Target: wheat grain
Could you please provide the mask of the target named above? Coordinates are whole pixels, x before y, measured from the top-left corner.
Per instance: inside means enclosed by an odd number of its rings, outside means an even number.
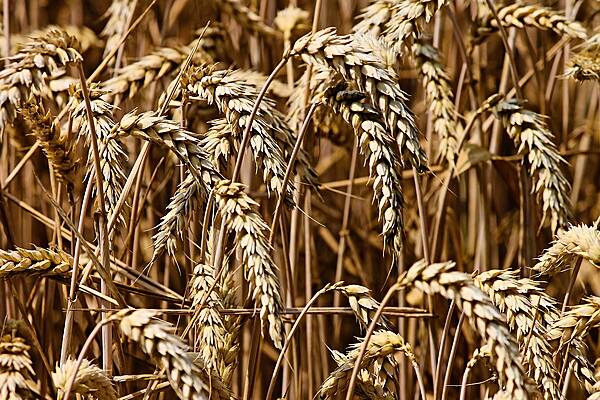
[[[5,334],[0,339],[0,399],[15,400],[35,399],[34,393],[35,385],[31,378],[36,376],[32,366],[33,364],[28,352],[30,348],[26,343],[24,339],[10,334]]]
[[[428,265],[423,261],[418,261],[397,280],[401,288],[413,286],[427,294],[439,294],[446,298],[455,301],[458,308],[463,311],[473,327],[490,347],[490,351],[498,373],[501,386],[511,397],[525,399],[535,392],[530,386],[521,362],[518,345],[507,327],[505,319],[494,305],[489,296],[475,285],[472,278],[466,273],[452,271],[456,263],[452,262],[437,263]]]
[[[518,153],[526,155],[524,161],[529,173],[533,177],[532,190],[542,202],[543,215],[541,225],[545,221],[549,214],[552,232],[556,232],[558,228],[562,228],[566,226],[571,213],[571,206],[567,194],[570,190],[570,186],[560,167],[564,161],[553,142],[553,136],[541,115],[525,109],[518,100],[513,99],[501,102],[497,105],[495,110],[498,114],[515,144],[518,148]]]
[[[69,254],[60,250],[54,250],[37,247],[33,250],[29,250],[21,248],[11,251],[0,250],[0,278],[5,279],[11,278],[18,274],[35,274],[40,273],[46,275],[61,275],[71,271],[73,264],[73,259]]]
[[[352,125],[359,140],[359,144],[369,166],[375,200],[378,202],[379,218],[383,225],[382,230],[384,242],[392,246],[392,250],[395,256],[400,257],[403,243],[403,227],[402,212],[404,204],[400,178],[401,174],[400,165],[392,145],[394,139],[386,130],[382,116],[379,112],[367,104],[360,102],[365,97],[361,92],[351,91],[346,91],[344,85],[337,85],[326,91],[325,100],[336,112],[341,113],[345,120]]]
[[[419,133],[414,121],[414,117],[406,105],[407,95],[399,88],[397,76],[385,67],[383,60],[375,56],[365,42],[360,40],[360,36],[338,36],[333,28],[328,28],[313,34],[307,35],[297,40],[290,52],[290,56],[300,56],[307,64],[332,68],[343,76],[347,81],[355,83],[359,89],[368,94],[373,106],[381,112],[390,131],[396,138],[402,154],[419,171],[427,170],[427,160],[419,142]]]
[[[236,243],[241,252],[245,275],[250,285],[250,292],[256,307],[261,309],[260,314],[263,330],[268,323],[270,336],[277,348],[281,348],[284,339],[283,326],[280,313],[283,307],[279,290],[279,281],[275,273],[277,269],[271,257],[272,248],[267,239],[269,228],[256,209],[257,203],[243,192],[244,185],[224,180],[216,184],[215,191],[219,212],[226,222],[228,230],[235,232],[238,236]]]
[[[46,156],[50,162],[57,177],[68,185],[72,185],[74,181],[74,177],[77,167],[77,161],[73,147],[73,141],[65,135],[62,135],[58,121],[55,121],[50,112],[46,113],[40,100],[32,96],[27,102],[23,103],[19,111],[30,124],[31,132],[40,142]]]
[[[552,321],[558,318],[559,314],[555,303],[546,297],[543,291],[535,281],[526,278],[518,279],[517,271],[501,270],[489,270],[479,275],[474,278],[475,283],[486,293],[501,312],[505,313],[509,327],[517,333],[517,337],[525,361],[529,367],[530,374],[541,387],[546,399],[558,399],[561,395],[558,385],[559,375],[553,362],[552,350],[545,337],[545,327],[535,318],[536,311],[544,321]]]
[[[526,27],[534,27],[541,30],[551,30],[561,36],[566,36],[571,38],[586,39],[587,35],[585,28],[578,22],[568,20],[565,15],[546,7],[541,6],[537,4],[525,4],[520,2],[516,2],[498,9],[497,13],[501,22],[504,27],[514,27],[522,29]],[[498,23],[491,12],[486,12],[477,22],[476,34],[479,36],[479,41],[483,37],[498,30]]]
[[[72,393],[76,393],[81,395],[85,398],[92,396],[96,399],[101,400],[117,400],[117,394],[109,378],[104,371],[87,359],[83,359],[81,364],[77,370],[75,379],[73,380]],[[76,360],[70,358],[61,366],[57,366],[56,371],[52,373],[52,379],[54,386],[64,392],[75,371]]]
[[[148,355],[162,368],[166,370],[169,381],[173,389],[181,400],[206,400],[210,399],[217,400],[230,398],[229,390],[225,387],[217,376],[209,374],[194,361],[187,352],[187,347],[180,337],[173,333],[173,327],[168,323],[157,318],[157,313],[146,310],[125,310],[117,313],[112,318],[118,321],[121,332],[132,341],[139,343],[141,350]]]
[[[544,251],[532,269],[541,275],[553,275],[560,272],[577,256],[581,257],[589,261],[595,265],[600,265],[600,232],[596,226],[587,226],[582,224],[578,226],[572,226],[567,230],[559,230],[552,245]]]

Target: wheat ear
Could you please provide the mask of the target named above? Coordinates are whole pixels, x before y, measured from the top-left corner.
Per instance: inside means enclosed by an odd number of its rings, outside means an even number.
[[[403,223],[402,214],[404,203],[402,193],[400,164],[396,154],[393,149],[394,138],[387,131],[381,114],[371,106],[362,102],[364,95],[360,92],[345,90],[345,85],[336,85],[325,92],[325,102],[344,117],[347,122],[352,125],[359,140],[359,144],[369,166],[374,195],[374,199],[378,202],[379,218],[383,225],[382,232],[384,243],[392,246],[392,250],[395,256],[400,257],[403,240]]]
[[[256,13],[245,5],[239,0],[217,0],[215,3],[220,9],[233,17],[242,27],[251,31],[269,36],[280,37],[280,32],[266,24],[262,18]]]
[[[10,334],[5,334],[0,337],[0,399],[15,400],[23,400],[36,398],[34,395],[35,384],[31,379],[35,374],[32,365],[32,361],[28,352],[30,348],[23,338]]]
[[[593,80],[598,81],[600,80],[600,33],[597,33],[589,38],[586,42],[581,45],[576,53],[570,58],[568,67],[565,71],[565,75],[573,78],[579,81]]]
[[[78,44],[76,39],[59,30],[52,30],[45,35],[25,43],[19,53],[9,58],[10,63],[0,72],[0,132],[4,131],[7,123],[11,123],[16,118],[18,106],[29,98],[33,90],[39,90],[46,85],[46,78],[59,68],[82,61],[82,57],[78,51]]]
[[[338,36],[335,32],[335,28],[328,28],[315,33],[304,36],[296,41],[290,53],[291,56],[300,56],[307,64],[329,67],[341,74],[345,80],[355,83],[359,89],[369,95],[372,105],[381,112],[391,134],[395,136],[402,153],[418,171],[427,170],[427,160],[419,142],[419,133],[415,123],[413,114],[406,105],[407,95],[399,88],[397,75],[385,66],[383,60],[373,54],[372,50],[365,42],[360,40],[360,36]]]
[[[72,388],[72,393],[76,393],[86,398],[92,395],[95,399],[102,400],[117,400],[117,393],[109,378],[104,371],[87,359],[84,359],[78,369]],[[56,371],[52,373],[52,380],[55,388],[64,391],[74,372],[77,361],[69,357],[61,366],[57,366]]]
[[[55,275],[61,275],[71,271],[73,264],[73,259],[69,254],[61,250],[53,250],[37,247],[33,250],[29,250],[21,248],[12,251],[0,250],[0,278],[5,279],[11,278],[18,274],[34,274]]]
[[[591,329],[600,326],[600,297],[594,296],[589,296],[584,298],[582,303],[573,307],[567,311],[558,319],[554,323],[550,328],[547,333],[549,340],[559,340],[559,349],[563,348],[577,338],[583,340],[589,333]]]
[[[544,251],[532,269],[541,275],[553,275],[561,272],[563,268],[568,267],[573,258],[577,256],[584,258],[597,266],[600,265],[600,231],[594,226],[587,226],[582,224],[578,226],[572,226],[567,230],[559,230],[552,245]]]
[[[430,295],[439,294],[448,299],[455,301],[458,308],[463,311],[473,327],[490,347],[490,351],[498,373],[500,386],[513,398],[527,399],[535,390],[530,387],[527,376],[523,368],[517,342],[510,332],[504,317],[493,303],[489,296],[476,286],[471,276],[465,273],[454,271],[455,263],[451,262],[437,263],[428,265],[423,261],[419,261],[398,279],[398,283],[401,288],[413,286]]]
[[[77,161],[73,145],[73,141],[65,135],[62,135],[58,121],[55,121],[50,112],[46,113],[40,100],[32,96],[27,102],[23,103],[20,112],[30,125],[30,132],[40,141],[43,151],[50,162],[58,179],[68,184],[73,184],[77,167]]]
[[[541,387],[545,399],[558,399],[562,395],[558,386],[559,374],[554,364],[552,350],[545,337],[546,331],[544,325],[534,318],[536,313],[544,320],[551,321],[557,319],[560,315],[554,301],[550,300],[536,281],[525,278],[518,279],[518,271],[500,270],[489,270],[475,277],[474,281],[490,298],[500,311],[505,314],[509,327],[517,333],[517,339],[521,347],[521,351],[528,366],[532,377]]]
[[[112,50],[118,46],[123,35],[127,30],[127,25],[133,15],[135,2],[131,0],[113,0],[106,12],[104,17],[108,19],[100,35],[106,38],[106,40],[103,57],[106,57]],[[114,64],[115,60],[114,57],[110,64]]]
[[[226,222],[227,229],[234,232],[239,236],[235,243],[241,252],[245,276],[250,285],[250,292],[256,307],[261,309],[260,313],[263,329],[268,325],[270,336],[276,347],[281,348],[284,338],[283,325],[281,317],[283,306],[280,294],[279,281],[276,274],[277,268],[271,256],[272,248],[268,241],[268,236],[269,227],[257,211],[258,204],[243,192],[244,185],[225,180],[216,183],[215,191],[219,212]]]
[[[533,27],[542,30],[551,30],[561,36],[566,36],[572,38],[587,39],[587,34],[585,28],[578,22],[568,20],[566,16],[552,9],[535,4],[525,4],[520,2],[516,2],[498,9],[497,13],[503,27],[514,27],[518,28]],[[491,12],[486,12],[483,16],[477,23],[476,34],[480,37],[487,35],[498,30],[498,22]]]
[[[230,399],[229,391],[216,375],[211,375],[200,366],[201,362],[192,358],[187,352],[187,346],[179,336],[174,333],[173,325],[157,318],[158,313],[146,310],[125,310],[113,315],[112,319],[119,321],[119,327],[122,333],[131,340],[138,343],[142,351],[148,355],[156,362],[158,366],[166,370],[167,376],[173,389],[181,400],[211,400]]]
[[[553,135],[548,128],[542,115],[526,110],[518,100],[512,99],[507,101],[500,102],[495,109],[507,130],[509,135],[517,147],[519,153],[526,155],[523,161],[528,169],[529,174],[533,177],[532,190],[542,202],[543,215],[541,223],[549,216],[551,221],[551,228],[553,232],[567,225],[571,206],[567,194],[570,190],[570,186],[561,169],[561,164],[565,162],[559,153],[553,141]]]
[[[70,36],[76,38],[79,45],[76,49],[82,53],[93,47],[99,47],[104,43],[96,34],[93,30],[85,26],[69,25],[51,25],[53,24],[45,26],[38,30],[31,31],[24,35],[20,34],[15,34],[11,35],[12,54],[18,53],[28,41],[37,40],[46,36],[52,31],[61,31]]]

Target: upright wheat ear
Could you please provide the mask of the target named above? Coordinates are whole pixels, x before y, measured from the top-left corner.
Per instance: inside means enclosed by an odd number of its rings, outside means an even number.
[[[578,226],[572,226],[567,230],[560,230],[557,234],[552,246],[544,250],[537,263],[533,266],[533,270],[541,275],[553,275],[561,272],[564,268],[568,268],[573,258],[579,256],[589,261],[600,268],[600,231],[594,226],[587,226],[582,224]]]
[[[108,18],[105,26],[101,33],[101,37],[106,37],[106,42],[103,55],[105,57],[116,47],[117,47],[123,35],[127,30],[128,26],[127,25],[133,15],[135,2],[131,0],[113,0],[106,12],[104,16]],[[110,61],[110,65],[114,65],[115,57]]]
[[[314,34],[310,34],[298,39],[291,50],[290,55],[301,57],[307,64],[328,67],[340,73],[346,81],[355,83],[361,90],[369,95],[372,105],[382,113],[388,129],[396,137],[403,156],[419,171],[427,170],[427,160],[419,141],[419,132],[416,126],[412,112],[406,105],[407,95],[400,89],[397,76],[385,66],[384,61],[375,55],[366,42],[360,40],[360,36],[338,36],[334,28],[328,28]]]
[[[14,335],[11,333],[0,336],[0,399],[15,400],[35,399],[34,390],[36,385],[30,378],[36,376],[32,367],[32,361],[29,355],[30,346],[28,346],[23,338]]]
[[[97,366],[93,364],[88,360],[84,359],[78,369],[72,388],[72,393],[77,393],[85,398],[91,396],[99,400],[117,400],[117,394],[114,387],[105,372]],[[61,366],[57,367],[56,371],[52,373],[52,380],[56,389],[65,390],[69,381],[71,380],[77,363],[76,360],[70,358]]]
[[[12,123],[17,114],[17,110],[23,101],[27,100],[34,89],[40,91],[46,84],[46,79],[58,69],[83,60],[77,49],[79,45],[76,39],[59,30],[52,30],[45,35],[24,44],[19,53],[9,58],[10,62],[0,73],[0,133],[4,131],[7,123]]]
[[[117,313],[111,318],[119,322],[119,327],[122,333],[131,340],[139,344],[141,350],[152,358],[160,368],[164,368],[172,388],[181,400],[218,400],[230,398],[230,392],[216,375],[207,373],[201,366],[201,362],[192,358],[187,352],[187,346],[179,336],[175,334],[173,326],[168,323],[157,318],[159,313],[145,310],[125,310]]]
[[[490,351],[498,373],[500,386],[513,398],[526,399],[535,393],[535,388],[530,385],[522,364],[518,345],[508,328],[505,317],[500,313],[487,294],[477,287],[469,274],[453,271],[455,266],[454,262],[439,263],[428,265],[423,261],[419,261],[398,279],[398,284],[403,288],[414,286],[427,294],[438,294],[455,301],[458,307],[463,311],[473,327],[490,347]]]
[[[284,338],[283,325],[281,317],[283,306],[280,293],[279,281],[276,274],[276,266],[271,256],[272,248],[268,240],[269,227],[257,211],[257,203],[244,193],[244,185],[226,180],[217,183],[215,191],[219,212],[226,222],[228,230],[235,232],[238,236],[235,244],[241,251],[244,274],[250,285],[249,292],[255,303],[255,307],[260,308],[260,313],[263,329],[268,325],[270,336],[276,347],[281,348]]]
[[[542,224],[549,215],[551,222],[551,228],[554,233],[559,228],[567,226],[569,217],[571,213],[571,206],[567,195],[570,191],[570,185],[561,169],[561,164],[565,162],[559,153],[553,141],[554,136],[547,127],[544,116],[525,109],[518,100],[512,99],[498,104],[496,110],[507,130],[509,135],[517,147],[519,152],[525,156],[523,162],[533,179],[532,184],[532,191],[537,194],[543,205],[543,213]]]

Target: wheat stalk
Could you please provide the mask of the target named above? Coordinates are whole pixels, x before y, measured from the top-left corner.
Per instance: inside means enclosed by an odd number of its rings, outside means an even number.
[[[333,28],[328,28],[313,34],[307,35],[297,40],[290,52],[290,56],[300,56],[307,64],[331,68],[342,75],[344,79],[357,85],[359,89],[363,91],[369,95],[372,105],[381,112],[390,131],[396,138],[402,153],[419,172],[427,169],[427,160],[419,142],[419,133],[414,121],[414,116],[406,105],[407,95],[399,88],[397,76],[385,66],[383,60],[373,54],[372,50],[365,42],[360,40],[360,36],[338,36]]]
[[[16,117],[19,106],[28,99],[32,92],[36,93],[46,86],[46,80],[56,69],[81,61],[82,57],[77,50],[78,46],[76,39],[59,30],[51,30],[46,34],[24,44],[19,53],[9,58],[10,62],[0,73],[0,133],[4,131],[7,123],[11,123]]]
[[[570,58],[568,67],[565,71],[565,76],[571,77],[579,81],[593,80],[600,81],[600,32],[591,37],[579,47],[579,51]]]
[[[471,277],[465,273],[453,271],[455,263],[451,262],[437,263],[428,265],[423,261],[419,261],[398,279],[398,283],[401,288],[413,286],[429,295],[438,294],[455,301],[458,308],[463,311],[473,327],[490,347],[492,358],[499,375],[499,381],[501,388],[514,398],[527,399],[534,391],[528,383],[526,374],[521,363],[518,344],[510,332],[505,319],[491,300],[489,296],[476,286]]]
[[[250,285],[250,292],[256,307],[261,309],[260,313],[263,329],[268,325],[270,336],[277,348],[281,348],[284,339],[283,326],[280,314],[283,306],[279,290],[279,281],[275,273],[277,269],[271,257],[272,248],[268,241],[268,236],[269,227],[256,210],[258,204],[243,192],[244,185],[224,180],[216,184],[215,191],[219,212],[226,222],[227,229],[234,232],[238,235],[236,245],[241,251],[245,275]]]
[[[32,96],[28,101],[23,103],[19,111],[29,123],[31,128],[30,132],[40,141],[43,151],[50,162],[58,179],[69,185],[73,184],[77,167],[77,161],[73,145],[73,141],[65,135],[62,135],[58,121],[55,121],[50,112],[46,113],[40,100]]]
[[[556,232],[558,228],[565,227],[568,223],[571,205],[567,195],[570,190],[570,185],[560,167],[564,161],[553,142],[553,136],[541,115],[525,109],[518,100],[512,99],[498,103],[495,110],[501,119],[520,154],[526,154],[525,163],[529,173],[533,178],[532,191],[536,193],[542,202],[543,215],[541,224],[550,216],[552,232]]]
[[[393,149],[394,138],[387,132],[382,116],[377,110],[361,101],[365,96],[360,92],[345,90],[345,85],[336,85],[325,92],[325,101],[332,109],[341,114],[348,123],[352,125],[359,140],[359,144],[369,166],[375,200],[378,202],[379,218],[383,225],[382,232],[384,243],[391,245],[395,256],[400,257],[403,243],[403,227],[402,212],[404,204],[400,179],[401,175],[400,164]]]
[[[517,333],[517,339],[521,347],[521,351],[529,367],[530,374],[540,386],[546,399],[558,399],[561,395],[558,385],[559,379],[559,374],[553,362],[552,350],[544,335],[546,331],[543,324],[537,320],[534,313],[539,313],[542,319],[550,322],[560,317],[555,302],[547,297],[536,281],[525,278],[518,279],[518,272],[506,270],[490,270],[474,277],[475,284],[486,293],[501,312],[505,313],[509,327]]]
[[[207,373],[199,360],[195,361],[187,352],[187,346],[180,337],[174,334],[174,329],[172,325],[157,318],[158,313],[146,310],[124,310],[113,315],[112,319],[118,321],[121,332],[131,340],[138,343],[142,351],[148,355],[156,362],[158,366],[166,371],[170,384],[180,399],[187,400],[230,399],[230,393],[217,376]]]
[[[581,257],[596,265],[600,265],[600,232],[596,226],[587,226],[582,224],[578,226],[572,226],[567,230],[559,230],[553,243],[549,248],[545,249],[532,269],[540,275],[553,275],[560,272],[577,256]]]
[[[23,338],[9,334],[5,334],[0,339],[0,399],[17,400],[34,399],[35,384],[30,378],[35,375],[32,365],[33,364],[28,352],[30,348]]]
[[[117,400],[117,393],[109,378],[104,371],[87,359],[84,359],[76,372],[76,376],[73,382],[72,393],[76,393],[81,395],[85,398],[91,396],[99,400]],[[56,371],[52,373],[52,379],[54,386],[64,392],[68,383],[72,378],[73,373],[75,373],[76,360],[70,358],[64,363],[57,367]]]
[[[29,250],[21,248],[12,251],[0,250],[0,278],[5,279],[11,278],[18,274],[36,274],[41,273],[45,275],[62,275],[72,270],[73,260],[69,254],[60,250],[53,250],[37,247],[33,250]]]
[[[522,29],[526,27],[534,27],[541,30],[551,30],[561,36],[566,36],[571,38],[586,39],[587,35],[585,28],[578,22],[568,20],[565,15],[546,7],[543,7],[537,4],[524,4],[520,2],[516,2],[498,9],[497,13],[503,27],[514,27]],[[479,40],[483,37],[498,30],[498,23],[492,13],[488,11],[477,22],[476,34],[479,36]]]
[[[96,134],[98,138],[98,152],[100,156],[100,166],[103,179],[103,187],[104,193],[96,195],[104,195],[107,201],[107,213],[111,217],[117,209],[119,198],[126,179],[124,168],[127,161],[127,156],[124,146],[116,132],[117,125],[114,118],[115,107],[102,99],[104,91],[98,90],[97,86],[91,86],[90,91],[90,100]],[[76,91],[73,96],[74,100],[70,107],[73,123],[73,129],[89,145],[91,137],[90,125],[81,91]],[[94,176],[93,152],[89,151],[86,180]],[[121,210],[116,220],[122,225],[126,218]]]
[[[395,353],[401,352],[406,356],[416,370],[420,371],[415,356],[410,345],[406,342],[402,336],[386,330],[381,330],[374,333],[369,340],[365,355],[361,362],[360,369],[369,368],[377,360],[384,363],[388,363],[393,358],[386,358]],[[357,342],[359,343],[354,344],[348,354],[342,357],[341,364],[327,378],[322,384],[317,394],[320,399],[336,399],[338,395],[347,391],[351,374],[359,354],[362,341]],[[390,371],[389,365],[382,365],[381,370]]]

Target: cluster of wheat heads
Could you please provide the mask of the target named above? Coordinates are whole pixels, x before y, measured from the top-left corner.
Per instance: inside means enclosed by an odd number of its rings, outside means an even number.
[[[600,399],[600,287],[597,275],[600,264],[600,86],[600,6],[597,0],[527,1],[411,0],[302,1],[272,0],[26,0],[1,2],[0,66],[0,400],[43,399],[155,400],[270,399]]]

